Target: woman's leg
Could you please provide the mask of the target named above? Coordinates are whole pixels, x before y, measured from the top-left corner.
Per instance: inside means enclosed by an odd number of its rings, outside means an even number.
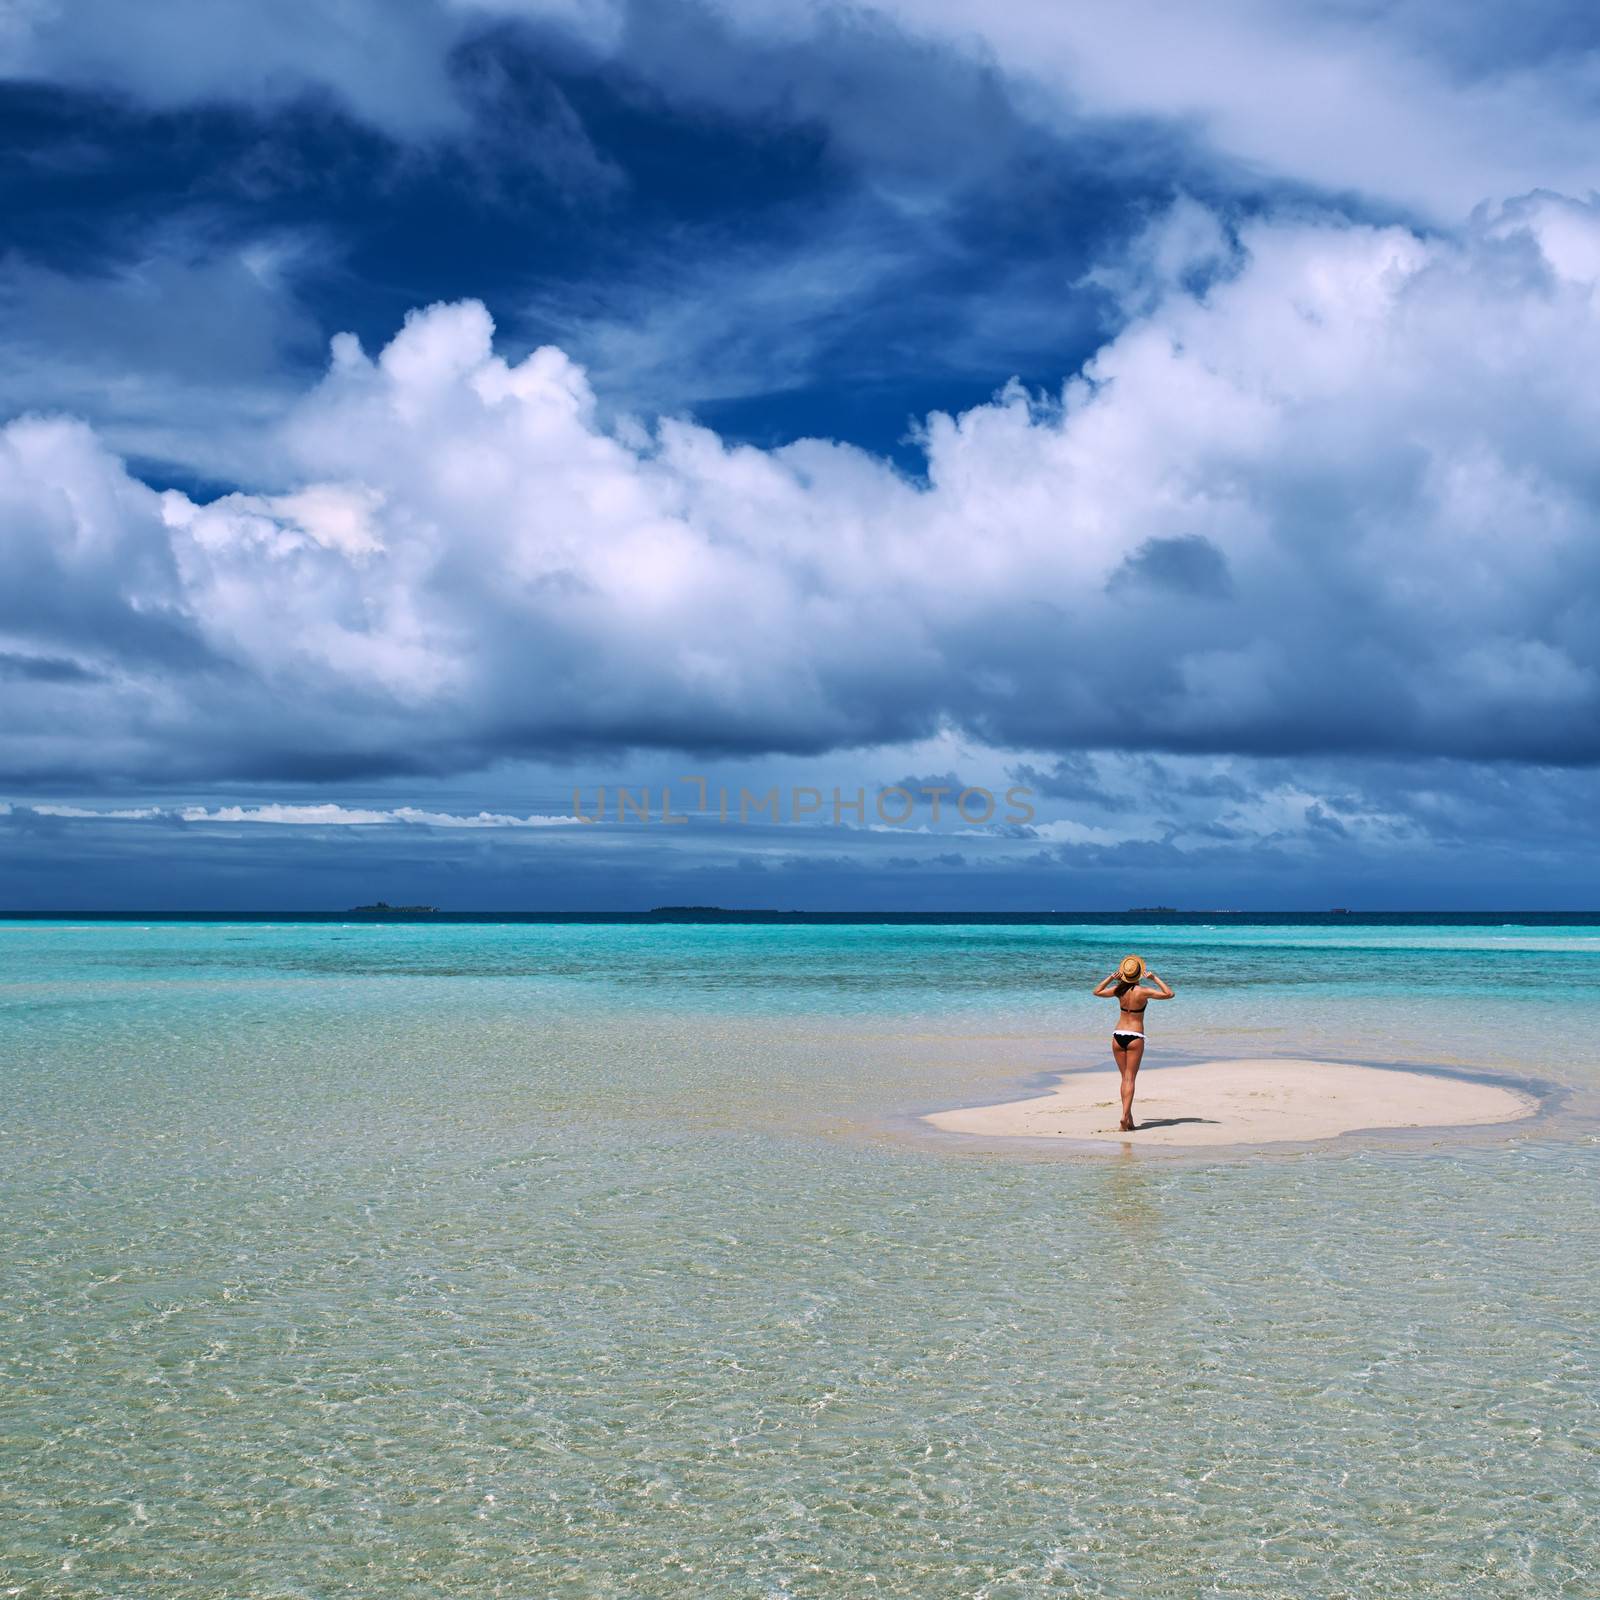
[[[1145,1041],[1140,1037],[1130,1041],[1126,1048],[1114,1051],[1117,1059],[1121,1080],[1122,1118],[1119,1131],[1133,1131],[1135,1127],[1132,1115],[1136,1079],[1143,1053]]]

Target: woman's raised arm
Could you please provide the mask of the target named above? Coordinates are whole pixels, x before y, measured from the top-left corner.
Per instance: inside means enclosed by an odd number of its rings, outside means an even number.
[[[1115,994],[1118,981],[1117,974],[1113,973],[1102,979],[1092,992],[1096,997],[1110,997]]]
[[[1165,981],[1152,971],[1147,970],[1144,975],[1144,983],[1156,986],[1149,991],[1149,998],[1167,999],[1175,997],[1175,992]]]

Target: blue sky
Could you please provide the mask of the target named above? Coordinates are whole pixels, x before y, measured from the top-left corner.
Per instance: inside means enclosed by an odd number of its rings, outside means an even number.
[[[1594,907],[1600,725],[1600,485],[1592,470],[1600,348],[1600,25],[1580,6],[1309,3],[978,5],[974,0],[780,5],[774,0],[421,0],[410,6],[20,0],[0,27],[0,906],[321,909],[379,897],[467,908],[628,908],[666,902],[810,908]],[[603,785],[661,792],[693,773],[717,788],[868,796],[865,816],[573,823]],[[1028,822],[934,820],[928,788],[1028,789]],[[919,801],[908,824],[874,826],[873,797],[898,783]]]

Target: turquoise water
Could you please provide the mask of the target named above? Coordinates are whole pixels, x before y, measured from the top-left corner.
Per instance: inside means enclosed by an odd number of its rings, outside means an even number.
[[[1592,928],[1158,928],[0,923],[4,1296],[0,1309],[0,1589],[30,1596],[1139,1596],[1594,1595],[1600,1575],[1600,1310],[1595,1289],[1600,930]],[[1274,1053],[1452,1066],[1533,1079],[1562,1091],[1551,1115],[1473,1137],[1354,1142],[1274,1155],[998,1157],[909,1132],[909,1115],[1102,1059],[1107,1019],[1085,991],[1130,947],[1180,990],[1154,1021],[1150,1060]]]

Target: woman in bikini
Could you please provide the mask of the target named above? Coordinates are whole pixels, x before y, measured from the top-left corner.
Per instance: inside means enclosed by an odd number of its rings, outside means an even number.
[[[1112,1036],[1113,1055],[1121,1077],[1122,1131],[1133,1131],[1132,1107],[1136,1078],[1145,1048],[1144,1013],[1149,1000],[1174,998],[1174,991],[1135,954],[1122,959],[1117,970],[1101,981],[1092,992],[1099,997],[1113,997],[1119,1000],[1121,1015]]]

